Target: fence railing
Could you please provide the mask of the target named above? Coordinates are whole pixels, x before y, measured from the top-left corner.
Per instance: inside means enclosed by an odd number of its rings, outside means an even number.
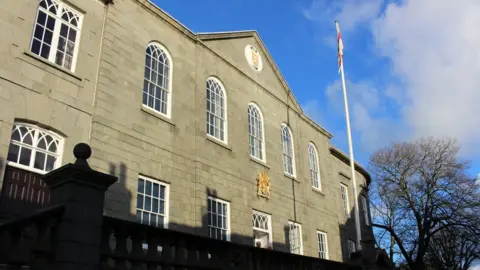
[[[101,259],[102,270],[119,269],[159,269],[156,267],[175,267],[170,269],[213,269],[252,270],[269,269],[280,270],[311,269],[358,270],[362,267],[332,261],[264,249],[222,241],[184,233],[150,226],[109,217],[104,217]]]
[[[64,206],[52,206],[37,211],[31,215],[8,222],[0,224],[0,264],[14,265],[18,266],[27,265],[35,266],[35,269],[43,269],[51,265],[53,257],[53,237],[56,231],[57,226],[64,209]]]
[[[92,170],[86,161],[91,155],[91,148],[85,144],[78,144],[73,151],[77,161],[73,164],[68,164],[45,175],[43,179],[51,192],[51,205],[28,216],[0,224],[0,269],[12,269],[11,266],[28,266],[33,270],[45,269],[66,270],[76,269],[87,270],[96,270],[159,269],[180,270],[199,269],[252,270],[308,270],[318,269],[349,270],[363,269],[359,266],[353,265],[242,245],[169,230],[104,216],[103,209],[106,190],[116,181],[116,177]]]

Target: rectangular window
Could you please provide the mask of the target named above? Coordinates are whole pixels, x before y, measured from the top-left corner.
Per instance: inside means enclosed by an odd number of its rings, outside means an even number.
[[[139,175],[137,189],[137,203],[136,218],[140,223],[163,228],[168,228],[168,185],[153,179],[142,176]]]
[[[328,249],[327,234],[323,232],[319,231],[317,231],[318,248],[319,252],[319,258],[324,259],[328,259]]]
[[[254,242],[254,246],[262,248],[272,248],[272,236],[271,217],[270,215],[257,211],[253,211],[252,215],[253,231]]]
[[[348,256],[350,259],[350,254],[356,251],[355,244],[355,242],[351,240],[348,240],[347,244],[348,252]]]
[[[56,64],[73,72],[75,68],[76,56],[78,52],[78,46],[80,39],[80,31],[83,15],[73,9],[66,4],[57,0],[40,0],[38,8],[36,21],[30,47],[31,52]]]
[[[348,191],[348,187],[342,184],[341,185],[341,197],[343,204],[345,217],[349,218],[350,216],[349,206]]]
[[[362,211],[364,216],[365,224],[365,225],[369,226],[370,224],[368,208],[368,204],[367,199],[363,194],[361,197]]]
[[[289,221],[289,240],[290,252],[294,254],[303,255],[303,243],[302,239],[301,226],[300,224]]]
[[[230,241],[229,222],[229,203],[213,197],[208,197],[208,217],[209,237],[216,239]]]

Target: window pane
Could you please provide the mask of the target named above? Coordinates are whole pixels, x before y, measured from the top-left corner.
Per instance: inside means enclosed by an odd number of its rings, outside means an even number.
[[[68,28],[70,28],[66,25],[62,23],[61,27],[60,32],[61,37],[66,38],[67,38]]]
[[[34,164],[34,168],[40,169],[42,170],[44,169],[45,161],[45,154],[40,152],[36,152],[35,157]]]
[[[45,23],[47,16],[44,12],[40,11],[38,13],[37,22],[38,24],[43,26],[44,24],[45,26]]]
[[[66,55],[65,58],[64,67],[67,69],[71,69],[72,63],[72,57],[68,55]]]
[[[136,212],[136,220],[140,222],[141,222],[142,214],[142,212],[138,210]]]
[[[55,23],[55,19],[53,18],[54,17],[48,16],[47,23],[47,29],[48,29],[52,31],[54,30]]]
[[[32,45],[31,52],[35,54],[40,55],[40,49],[41,45],[40,41],[39,41],[36,39],[34,39],[32,43]]]
[[[61,66],[63,66],[63,59],[64,55],[61,51],[57,51],[55,63]]]
[[[152,196],[158,198],[159,196],[159,184],[155,183],[153,185],[153,191]]]
[[[43,44],[42,49],[40,56],[47,59],[49,56],[50,50],[50,46],[46,44]]]
[[[20,154],[20,158],[19,163],[28,166],[30,164],[31,156],[31,149],[23,147],[21,147]]]
[[[71,42],[75,42],[76,38],[76,30],[74,29],[70,29],[69,35],[68,38]]]
[[[165,186],[161,186],[160,189],[160,198],[165,199]]]
[[[164,217],[160,215],[158,215],[157,218],[158,226],[163,228],[164,226],[165,228],[164,223]]]
[[[44,28],[42,26],[38,25],[37,25],[34,33],[34,37],[37,39],[41,40],[43,38]]]
[[[150,214],[150,225],[153,226],[157,226],[156,222],[157,220],[156,215],[151,213]]]
[[[143,206],[144,200],[144,196],[142,195],[137,195],[137,208],[144,209],[144,204]]]
[[[150,181],[146,181],[145,184],[145,194],[147,195],[151,195],[152,193],[152,183]]]
[[[152,210],[151,209],[151,198],[147,196],[145,198],[145,205],[144,209],[148,211]]]
[[[159,211],[160,209],[159,213],[164,214],[165,212],[164,206],[165,202],[164,201],[160,201],[160,207]]]
[[[55,166],[55,162],[57,161],[57,158],[53,156],[49,155],[47,155],[47,163],[45,167],[45,171],[49,172],[49,171],[53,170]]]
[[[44,43],[51,45],[52,39],[53,32],[52,34],[52,32],[47,30],[46,32],[45,30]]]
[[[66,45],[67,45],[66,47],[66,51],[67,55],[72,56],[73,56],[74,48],[74,43],[69,41],[68,41]]]
[[[143,179],[139,179],[138,181],[137,192],[142,193],[144,193],[144,181]]]
[[[153,200],[152,198],[152,212],[159,213],[159,200],[154,198]]]
[[[17,145],[10,143],[9,150],[7,157],[7,160],[13,162],[17,163],[18,162],[18,158],[20,147]]]
[[[66,45],[66,41],[65,38],[61,37],[60,36],[58,43],[58,51],[64,52],[65,50]]]
[[[142,223],[145,224],[149,224],[149,214],[145,212],[142,212]]]
[[[26,134],[22,142],[29,145],[33,145],[33,131],[29,132],[27,128],[25,127],[21,127],[20,130],[22,134]]]

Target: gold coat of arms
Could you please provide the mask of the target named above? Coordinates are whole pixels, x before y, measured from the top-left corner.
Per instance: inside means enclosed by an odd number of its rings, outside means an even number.
[[[270,184],[268,175],[266,171],[262,172],[257,176],[257,195],[264,198],[269,199],[270,197]]]

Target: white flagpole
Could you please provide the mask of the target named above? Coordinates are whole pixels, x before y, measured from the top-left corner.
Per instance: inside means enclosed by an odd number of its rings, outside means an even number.
[[[357,250],[362,250],[361,239],[360,219],[359,216],[357,189],[356,177],[354,165],[354,158],[352,140],[351,132],[350,121],[348,106],[347,93],[345,80],[343,54],[338,56],[341,57],[340,66],[340,70],[342,82],[343,89],[344,103],[346,120],[349,148],[351,175],[353,187],[354,203],[354,213],[356,232],[356,240]],[[336,21],[337,34],[341,33],[340,32],[338,22]]]

